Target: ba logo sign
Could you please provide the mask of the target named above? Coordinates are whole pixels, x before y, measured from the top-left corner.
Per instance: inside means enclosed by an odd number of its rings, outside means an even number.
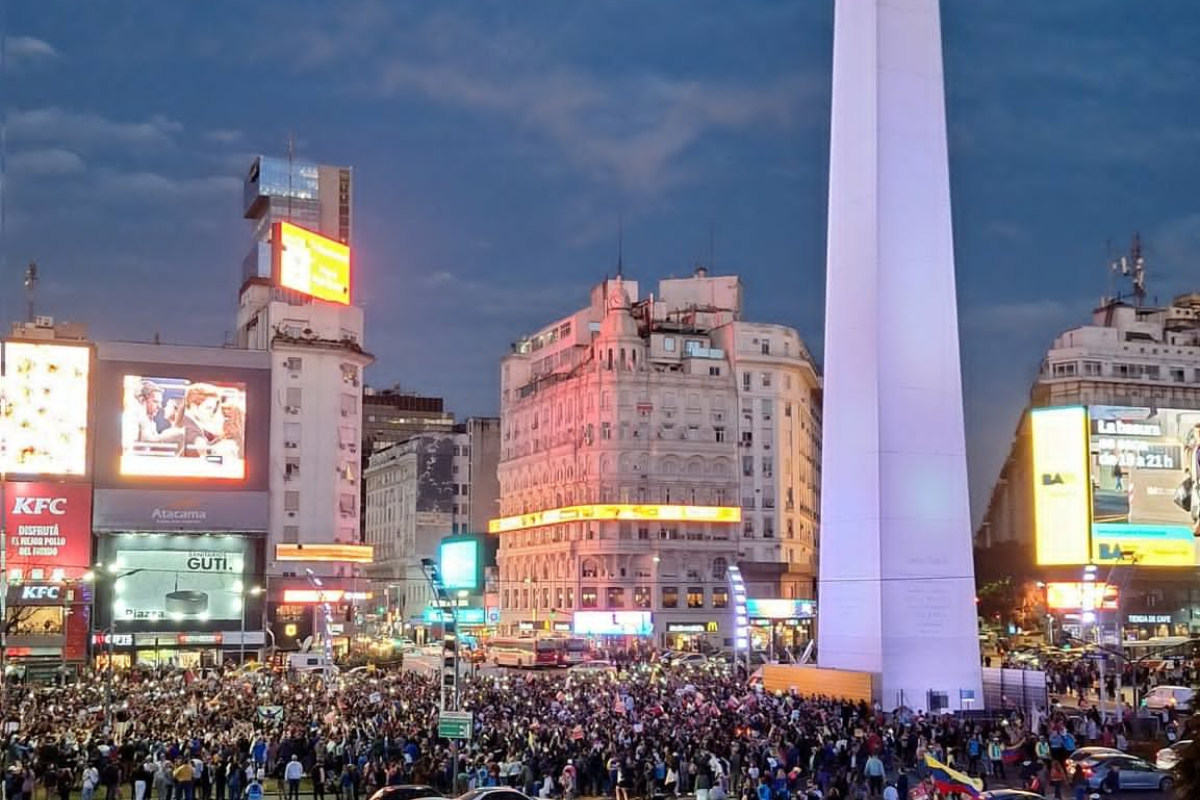
[[[1047,487],[1062,487],[1075,483],[1075,477],[1073,473],[1055,472],[1049,472],[1041,474],[1041,485]]]
[[[1097,546],[1097,552],[1098,560],[1103,561],[1110,561],[1108,560],[1118,561],[1122,559],[1125,555],[1119,544],[1113,544],[1099,543]]]

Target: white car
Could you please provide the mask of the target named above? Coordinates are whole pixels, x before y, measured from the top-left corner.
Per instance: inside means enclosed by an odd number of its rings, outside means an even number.
[[[569,672],[595,673],[602,672],[617,672],[616,668],[610,661],[597,659],[583,662],[573,665],[569,668]]]
[[[702,653],[684,653],[678,655],[670,661],[671,667],[688,666],[701,666],[708,663],[708,657]]]
[[[1145,697],[1143,703],[1145,708],[1152,710],[1159,710],[1170,709],[1185,712],[1192,710],[1196,693],[1194,689],[1182,686],[1162,685],[1153,688]]]
[[[1182,740],[1166,748],[1161,749],[1157,753],[1155,765],[1158,769],[1168,771],[1173,770],[1182,756],[1184,750],[1192,744],[1192,740]]]
[[[437,657],[443,656],[444,646],[441,642],[434,644],[426,644],[420,651],[423,655]]]

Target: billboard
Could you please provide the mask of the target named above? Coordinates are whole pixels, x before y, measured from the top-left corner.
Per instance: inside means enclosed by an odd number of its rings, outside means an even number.
[[[10,577],[17,573],[24,580],[48,578],[60,570],[63,578],[79,578],[90,569],[92,532],[91,519],[92,488],[90,484],[76,483],[47,483],[9,482],[0,486],[7,518],[6,571]]]
[[[482,573],[481,554],[481,542],[477,537],[461,539],[447,538],[440,543],[439,554],[439,570],[444,587],[449,590],[477,590],[480,586]]]
[[[122,384],[120,475],[130,476],[243,480],[246,475],[245,435],[247,419],[246,384],[238,382],[215,382],[194,380],[179,376],[124,375]]]
[[[811,618],[815,612],[815,601],[785,598],[748,598],[746,602],[746,612],[749,618],[780,619]]]
[[[573,629],[575,634],[584,635],[649,636],[653,634],[651,611],[575,611],[573,617]]]
[[[287,222],[276,222],[274,226],[272,241],[274,280],[280,287],[296,291],[318,299],[345,305],[350,303],[350,251],[347,245]]]
[[[245,579],[251,573],[252,541],[246,537],[226,536],[117,535],[106,541],[107,563],[114,572],[109,599],[114,621],[153,623],[153,627],[179,630],[194,627],[199,623],[242,622]]]
[[[1115,585],[1094,581],[1087,582],[1051,582],[1046,584],[1047,600],[1047,608],[1053,610],[1080,610],[1089,609],[1114,610],[1118,609],[1119,588]]]
[[[1087,411],[1084,407],[1035,408],[1030,414],[1032,434],[1032,465],[1036,561],[1040,565],[1071,565],[1089,563],[1089,541],[1087,437]]]
[[[254,532],[267,531],[269,527],[269,496],[267,492],[221,491],[164,491],[149,489],[96,489],[93,528],[97,531],[141,531]]]
[[[501,533],[579,521],[627,521],[717,523],[737,523],[741,521],[741,507],[706,506],[603,504],[564,507],[489,520],[488,533]]]
[[[9,341],[3,344],[3,374],[0,378],[0,406],[6,407],[6,413],[0,416],[0,473],[28,476],[53,475],[86,475],[88,452],[89,385],[91,350],[88,346]]]
[[[1088,459],[1091,470],[1092,508],[1092,560],[1101,564],[1132,556],[1139,566],[1196,566],[1196,533],[1200,531],[1200,497],[1196,483],[1200,437],[1200,411],[1138,407],[1091,406]]]

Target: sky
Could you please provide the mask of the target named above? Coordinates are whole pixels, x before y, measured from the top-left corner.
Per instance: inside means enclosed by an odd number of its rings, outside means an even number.
[[[158,3],[130,0],[0,0],[6,7],[6,63],[0,87],[8,143],[0,314],[10,319],[25,313],[21,279],[26,262],[39,263],[38,313],[87,323],[93,337],[219,344],[230,336],[250,232],[240,213],[241,181],[255,153],[284,155],[291,135],[299,158],[354,167],[355,294],[365,309],[371,383],[441,395],[459,416],[498,413],[498,361],[511,342],[586,304],[588,288],[616,268],[618,220],[622,220],[626,274],[648,283],[705,264],[743,277],[748,319],[794,325],[818,355],[822,347],[832,0],[438,0],[279,0]],[[1145,242],[1152,298],[1200,288],[1200,6],[1185,0],[958,0],[943,2],[943,29],[969,465],[974,518],[981,515],[1044,351],[1057,332],[1083,322],[1112,283],[1106,263],[1139,231]]]

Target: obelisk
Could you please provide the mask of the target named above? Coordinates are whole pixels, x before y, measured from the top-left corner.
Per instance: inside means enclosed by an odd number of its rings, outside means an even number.
[[[879,673],[879,699],[885,709],[983,708],[966,465],[939,9],[938,0],[836,0],[833,69],[826,305],[818,652],[820,666]]]

